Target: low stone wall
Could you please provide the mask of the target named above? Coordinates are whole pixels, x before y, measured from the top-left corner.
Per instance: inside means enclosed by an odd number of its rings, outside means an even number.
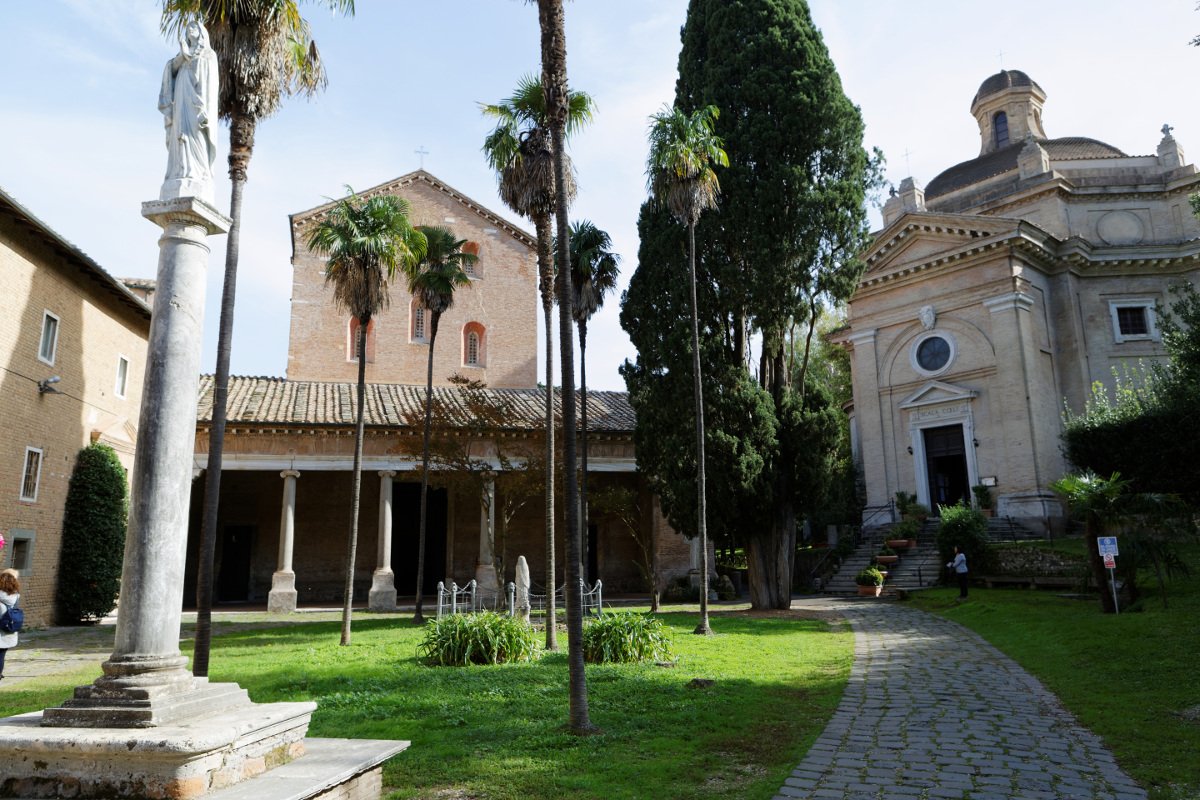
[[[1079,557],[1031,546],[1015,545],[996,545],[992,548],[995,561],[995,574],[1037,577],[1042,576],[1055,576],[1070,577],[1081,576],[1086,569],[1086,561]]]

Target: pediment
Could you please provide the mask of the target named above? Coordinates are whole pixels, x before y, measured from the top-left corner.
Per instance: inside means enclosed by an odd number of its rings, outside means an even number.
[[[131,454],[135,451],[137,436],[137,427],[126,417],[121,417],[103,429],[93,429],[90,438],[93,443],[99,442],[108,445],[119,452]]]
[[[973,400],[977,395],[976,391],[940,381],[933,380],[928,382],[904,399],[898,406],[903,409],[921,408],[929,406]]]
[[[948,254],[984,244],[993,239],[1014,233],[1021,221],[1005,218],[919,213],[911,213],[905,215],[877,235],[872,245],[863,256],[868,264],[867,275],[886,273],[908,265],[928,262]]]

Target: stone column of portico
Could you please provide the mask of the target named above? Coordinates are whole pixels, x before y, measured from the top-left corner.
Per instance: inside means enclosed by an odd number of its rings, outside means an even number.
[[[207,236],[227,232],[230,221],[202,199],[185,197],[143,203],[142,215],[163,227],[139,423],[124,560],[120,609],[113,653],[103,665],[104,675],[58,708],[45,709],[42,724],[90,727],[139,727],[162,724],[193,713],[220,697],[220,702],[231,703],[228,693],[246,695],[234,684],[210,685],[193,677],[179,648],[183,586],[208,256]]]
[[[484,477],[484,483],[481,494],[481,505],[479,547],[479,553],[475,573],[475,578],[478,588],[487,591],[499,591],[499,577],[495,569],[494,540],[495,473],[487,472]]]
[[[370,611],[395,611],[397,607],[397,593],[394,583],[394,574],[391,563],[392,535],[392,504],[393,482],[396,472],[392,470],[383,470],[378,473],[380,477],[380,493],[377,562],[377,567],[373,574],[372,585],[369,594],[368,607]]]
[[[281,509],[277,570],[272,576],[272,587],[268,596],[268,613],[291,613],[296,611],[298,595],[295,586],[295,577],[293,563],[296,496],[297,482],[300,472],[290,469],[279,472],[284,481]]]
[[[864,482],[868,493],[867,506],[880,507],[888,504],[893,492],[888,480],[887,458],[884,449],[885,438],[882,419],[885,412],[881,405],[884,401],[880,394],[879,387],[876,341],[876,330],[872,329],[853,334],[846,339],[852,346],[854,395],[856,416],[858,422],[861,447],[861,464],[864,474]],[[891,520],[876,509],[865,509],[863,523],[877,525]]]

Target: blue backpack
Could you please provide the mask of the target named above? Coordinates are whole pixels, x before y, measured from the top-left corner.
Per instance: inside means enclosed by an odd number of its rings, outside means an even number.
[[[12,606],[8,606],[6,612],[0,616],[0,633],[9,634],[18,632],[22,629],[24,620],[24,615],[22,610],[15,604]]]

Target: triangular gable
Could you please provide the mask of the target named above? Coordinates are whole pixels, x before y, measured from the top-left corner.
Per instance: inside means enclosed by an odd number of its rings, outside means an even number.
[[[360,197],[367,198],[383,194],[396,194],[405,187],[419,182],[429,185],[466,209],[475,213],[526,246],[536,249],[536,239],[534,235],[524,230],[422,169],[420,169],[395,179],[357,193]],[[289,215],[293,226],[304,224],[315,218],[319,218],[334,205],[336,201],[332,201],[316,207]]]
[[[993,239],[1014,233],[1022,223],[1018,220],[1005,218],[922,213],[908,213],[877,234],[870,248],[864,253],[863,258],[868,265],[867,275],[889,272],[898,266],[932,260],[942,255],[981,245]]]
[[[899,408],[908,409],[972,399],[977,396],[977,392],[947,383],[935,380],[927,383],[899,403]]]
[[[93,429],[90,438],[93,443],[99,442],[108,445],[117,451],[133,455],[135,450],[137,438],[137,427],[129,421],[127,417],[121,417],[104,429]]]

